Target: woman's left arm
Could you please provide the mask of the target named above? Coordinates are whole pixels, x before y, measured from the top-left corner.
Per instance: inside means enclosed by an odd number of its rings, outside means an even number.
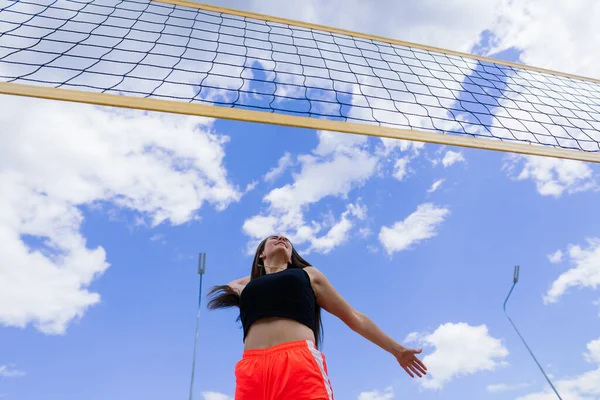
[[[324,274],[314,267],[305,268],[309,274],[316,294],[318,303],[323,309],[339,318],[351,329],[393,355],[405,370],[412,378],[416,374],[419,378],[426,374],[426,368],[422,361],[417,358],[416,354],[422,353],[422,349],[413,349],[405,347],[395,341],[381,330],[370,318],[352,307],[331,284]]]

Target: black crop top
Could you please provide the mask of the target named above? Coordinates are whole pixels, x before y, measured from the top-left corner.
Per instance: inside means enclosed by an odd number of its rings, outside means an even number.
[[[290,268],[273,274],[268,274],[252,280],[245,286],[240,296],[240,318],[244,332],[244,341],[251,325],[261,318],[272,317],[290,318],[303,324],[314,330],[315,320],[316,297],[311,285],[308,273],[302,268]]]

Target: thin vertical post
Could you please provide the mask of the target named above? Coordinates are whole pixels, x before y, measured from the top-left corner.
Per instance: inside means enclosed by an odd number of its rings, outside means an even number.
[[[200,277],[199,282],[199,292],[198,305],[196,327],[195,339],[194,348],[192,370],[189,400],[193,400],[193,391],[195,375],[195,371],[196,355],[198,338],[200,315],[202,292],[202,279],[205,272],[206,262],[206,253],[200,253],[198,261],[198,273]]]

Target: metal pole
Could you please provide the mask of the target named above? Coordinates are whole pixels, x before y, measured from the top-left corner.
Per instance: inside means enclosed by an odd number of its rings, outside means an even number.
[[[521,334],[512,320],[508,314],[506,310],[506,305],[511,294],[518,281],[519,273],[519,266],[515,266],[513,280],[513,284],[504,302],[504,310],[505,314],[522,341],[544,376],[558,398],[558,399],[562,400],[562,399],[557,390],[545,372],[530,348]]]
[[[193,400],[193,392],[195,372],[196,354],[198,338],[199,326],[200,315],[202,292],[202,278],[204,274],[205,270],[206,257],[206,253],[200,253],[198,263],[198,274],[200,275],[199,286],[199,294],[197,316],[196,329],[193,358],[192,370],[189,400]]]

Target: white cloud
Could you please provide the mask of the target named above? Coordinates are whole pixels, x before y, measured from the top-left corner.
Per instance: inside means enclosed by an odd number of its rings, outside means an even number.
[[[308,251],[315,251],[321,253],[326,254],[336,247],[346,242],[349,236],[350,230],[354,227],[354,223],[348,216],[352,216],[360,220],[364,219],[366,215],[366,207],[359,204],[349,204],[346,211],[341,216],[340,220],[333,225],[325,235],[311,239],[311,246]]]
[[[428,193],[432,193],[436,191],[443,183],[446,180],[444,179],[437,179],[427,191]]]
[[[392,387],[389,387],[382,391],[378,390],[360,393],[357,400],[390,400],[394,398],[394,392]]]
[[[167,242],[164,234],[155,234],[150,237],[150,240],[154,242],[158,242],[162,244],[163,245],[165,245]]]
[[[102,275],[109,266],[103,247],[88,248],[81,230],[84,217],[79,207],[90,204],[98,209],[113,207],[131,210],[154,226],[164,222],[179,224],[198,218],[197,211],[207,202],[220,211],[241,198],[241,194],[228,180],[223,161],[227,138],[210,132],[212,120],[159,113],[151,113],[95,107],[87,105],[2,96],[0,103],[0,185],[3,189],[0,198],[0,276],[0,324],[22,328],[31,323],[42,332],[50,334],[63,334],[72,320],[82,317],[87,309],[100,301],[100,294],[88,290],[88,286]],[[27,118],[22,118],[22,109],[29,109]]]
[[[373,245],[367,245],[367,250],[371,253],[377,253],[379,252],[379,248]]]
[[[453,165],[458,162],[465,162],[465,160],[461,152],[456,152],[449,150],[445,153],[445,154],[442,160],[442,163],[444,167],[448,167]]]
[[[489,52],[494,52],[513,47],[523,50],[519,59],[526,64],[593,77],[600,78],[597,66],[600,61],[600,55],[596,50],[600,45],[600,37],[593,21],[600,19],[600,10],[595,0],[578,0],[574,3],[566,3],[561,0],[503,0],[499,16],[491,27],[496,36],[496,40]],[[580,12],[586,10],[585,14]]]
[[[383,0],[377,3],[377,7],[373,7],[368,3],[357,0],[344,1],[340,0],[325,2],[314,0],[282,3],[263,0],[242,1],[238,0],[214,0],[210,3],[304,21],[327,25],[357,31],[461,51],[470,51],[479,40],[481,32],[491,26],[498,15],[499,0],[484,3],[474,0],[456,0],[451,3],[440,1],[418,2],[401,2],[390,0]]]
[[[594,340],[587,344],[587,348],[588,352],[584,355],[586,360],[591,363],[596,363],[600,364],[600,338],[595,340]]]
[[[367,238],[373,233],[371,229],[367,227],[361,227],[363,228],[359,228],[359,236],[362,238]]]
[[[558,159],[546,157],[532,156],[511,155],[506,158],[503,168],[514,180],[525,180],[530,179],[535,182],[538,193],[544,196],[554,196],[556,199],[566,192],[570,194],[592,190],[597,190],[598,186],[594,178],[592,169],[586,164],[579,161]],[[515,174],[515,169],[522,164],[522,170],[517,174]]]
[[[265,196],[265,201],[269,202],[272,208],[280,211],[299,210],[302,206],[315,203],[328,196],[334,196],[345,197],[353,188],[361,186],[373,175],[378,160],[366,151],[358,151],[353,154],[336,154],[333,158],[325,160],[311,155],[303,155],[298,157],[302,165],[300,173],[294,175],[294,182],[273,190]]]
[[[380,138],[381,142],[383,145],[383,154],[387,155],[391,153],[396,149],[400,150],[401,152],[405,152],[411,150],[414,155],[418,155],[425,146],[425,142],[419,142],[399,139],[385,138]]]
[[[561,296],[565,294],[570,287],[590,287],[594,289],[600,284],[600,238],[591,238],[587,240],[587,247],[583,248],[578,245],[569,245],[568,251],[570,262],[574,267],[563,273],[554,281],[544,298],[544,302],[549,303],[553,303],[559,300]]]
[[[366,215],[366,208],[358,203],[348,203],[346,209],[337,220],[330,215],[322,221],[307,221],[305,215],[311,206],[328,197],[336,197],[346,200],[353,189],[360,187],[375,174],[379,158],[368,151],[367,137],[350,135],[342,133],[320,131],[318,135],[319,143],[311,154],[302,154],[297,157],[300,165],[300,172],[292,174],[294,182],[274,189],[265,195],[263,201],[269,204],[266,211],[247,219],[243,225],[243,231],[252,238],[248,246],[248,252],[252,252],[257,242],[273,232],[281,232],[287,234],[296,246],[308,244],[308,251],[327,253],[347,240],[356,221],[364,219]]]
[[[247,184],[246,187],[246,188],[242,194],[243,195],[244,195],[251,191],[255,189],[259,182],[257,180],[253,180],[253,181]]]
[[[204,398],[204,400],[233,400],[233,398],[224,394],[216,392],[203,392],[202,394]]]
[[[498,393],[510,391],[513,391],[521,389],[528,387],[530,387],[535,382],[523,382],[525,383],[511,384],[512,385],[502,383],[498,384],[491,384],[486,387],[486,390],[491,393]]]
[[[439,326],[432,334],[415,334],[409,335],[413,339],[417,338],[422,345],[435,347],[434,352],[423,357],[423,361],[428,368],[428,375],[420,381],[424,388],[438,390],[453,379],[474,374],[481,371],[494,371],[498,366],[505,365],[504,359],[508,356],[508,351],[500,340],[491,336],[486,325],[472,326],[466,323],[447,323]]]
[[[393,177],[397,179],[397,180],[402,181],[405,176],[409,173],[408,165],[411,159],[409,156],[404,156],[403,158],[397,159],[394,165]]]
[[[412,332],[408,334],[404,340],[405,343],[415,343],[421,341],[426,335],[425,333],[417,332]]]
[[[425,143],[405,140],[400,139],[380,138],[380,143],[384,146],[378,146],[375,151],[375,154],[384,162],[393,162],[392,176],[399,181],[403,181],[408,175],[416,172],[410,167],[410,163],[420,155],[425,146]],[[404,153],[401,157],[400,155]]]
[[[289,167],[293,165],[293,160],[292,156],[288,151],[278,160],[278,165],[267,172],[264,177],[264,181],[271,182],[275,180],[283,174]]]
[[[16,369],[12,366],[2,365],[0,365],[0,376],[4,378],[15,378],[22,377],[26,375],[23,371]]]
[[[367,216],[367,210],[368,212],[367,206],[360,203],[361,199],[358,199],[358,202],[355,204],[349,204],[346,211],[359,220],[364,220]],[[367,236],[371,233],[368,228],[362,228],[361,230],[363,235]]]
[[[555,252],[547,256],[549,261],[554,264],[557,264],[562,262],[564,255],[564,253],[560,249]]]
[[[365,145],[368,141],[368,137],[363,135],[351,134],[327,131],[318,131],[317,134],[318,140],[318,144],[313,153],[319,156],[326,156],[334,154],[354,154],[357,149]]]
[[[415,212],[411,213],[404,221],[398,221],[389,227],[384,226],[380,229],[379,236],[380,241],[390,255],[396,252],[405,250],[416,244],[426,239],[436,236],[439,227],[449,213],[448,209],[429,203],[425,203],[418,206]]]

